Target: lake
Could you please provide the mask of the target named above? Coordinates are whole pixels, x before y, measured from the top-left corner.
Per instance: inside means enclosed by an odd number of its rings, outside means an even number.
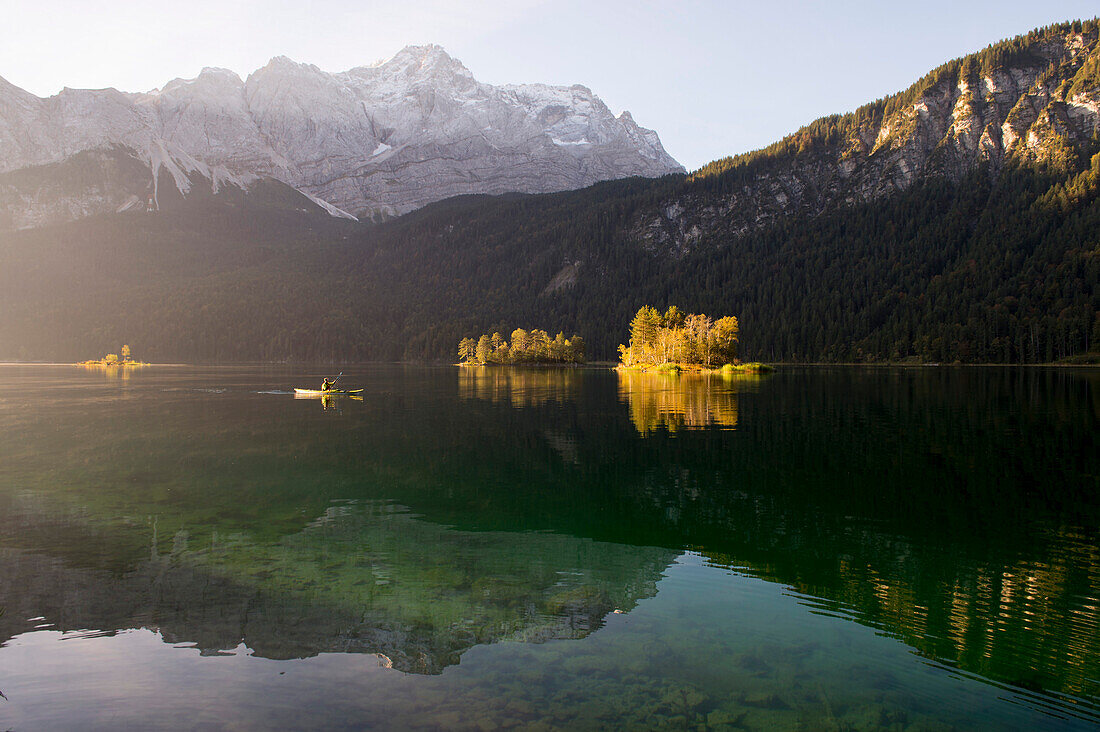
[[[318,367],[152,367],[129,371],[7,364],[0,376],[0,729],[226,728],[827,729],[1094,729],[1100,716],[1100,370],[980,368],[789,368],[765,377],[664,376],[591,369],[460,368],[372,365],[344,369],[341,386],[365,388],[362,398],[296,399],[293,386],[317,387],[325,373]]]

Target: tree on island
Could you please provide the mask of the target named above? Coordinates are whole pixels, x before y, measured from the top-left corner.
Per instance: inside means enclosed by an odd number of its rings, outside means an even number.
[[[143,366],[148,364],[133,361],[131,350],[129,346],[125,344],[121,346],[120,355],[115,353],[108,353],[101,359],[84,361],[77,365],[98,366]]]
[[[487,363],[490,359],[493,353],[490,336],[484,334],[480,336],[475,349],[475,356],[480,363]]]
[[[472,339],[467,337],[462,339],[459,344],[458,351],[458,355],[460,359],[464,359],[468,362],[472,362],[476,355],[476,347],[475,343]]]
[[[530,344],[530,339],[527,331],[521,328],[516,328],[511,335],[511,344],[510,349],[512,353],[526,353]]]
[[[502,364],[535,363],[583,363],[585,359],[585,341],[577,334],[567,339],[562,331],[552,338],[547,331],[539,329],[526,330],[518,327],[511,334],[510,344],[498,331],[490,335],[482,334],[476,341],[471,338],[463,338],[459,345],[458,354],[467,364],[474,365],[495,363]]]
[[[670,306],[664,314],[649,306],[643,306],[631,321],[629,345],[619,345],[622,364],[628,367],[658,366],[664,364],[696,365],[708,368],[735,362],[740,327],[736,317],[728,316],[713,320],[705,314],[686,314],[675,306]]]

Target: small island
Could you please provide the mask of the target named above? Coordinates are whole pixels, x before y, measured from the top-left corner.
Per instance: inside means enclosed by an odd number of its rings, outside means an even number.
[[[483,334],[476,340],[468,337],[461,340],[458,349],[458,357],[464,360],[457,365],[463,366],[481,366],[493,364],[577,364],[585,362],[585,345],[582,338],[576,334],[567,339],[561,331],[552,339],[547,331],[539,329],[525,330],[517,327],[511,334],[511,341],[506,340],[498,331],[491,335]]]
[[[132,358],[130,346],[124,344],[121,348],[120,354],[108,353],[104,358],[84,361],[74,365],[89,367],[101,366],[102,367],[120,367],[129,368],[146,366],[150,364],[144,362],[136,361]]]
[[[631,321],[629,345],[620,345],[621,369],[666,372],[689,371],[727,373],[763,373],[771,371],[773,367],[760,363],[742,363],[737,358],[737,348],[739,337],[739,322],[735,316],[725,316],[715,320],[704,314],[686,314],[673,304],[663,314],[651,306],[643,306]]]

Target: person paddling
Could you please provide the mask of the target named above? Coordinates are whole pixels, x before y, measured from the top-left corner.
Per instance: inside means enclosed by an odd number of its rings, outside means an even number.
[[[335,389],[336,379],[329,381],[326,376],[323,382],[321,387],[321,391],[324,392]]]

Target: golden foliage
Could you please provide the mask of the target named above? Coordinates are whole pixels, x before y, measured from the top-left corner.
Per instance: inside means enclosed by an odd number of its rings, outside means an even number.
[[[619,370],[619,397],[628,404],[632,423],[640,434],[646,436],[661,427],[672,433],[679,430],[715,426],[731,429],[736,428],[738,421],[738,408],[737,395],[741,386],[740,382],[715,375],[686,374],[682,376],[658,374],[627,370]]]

